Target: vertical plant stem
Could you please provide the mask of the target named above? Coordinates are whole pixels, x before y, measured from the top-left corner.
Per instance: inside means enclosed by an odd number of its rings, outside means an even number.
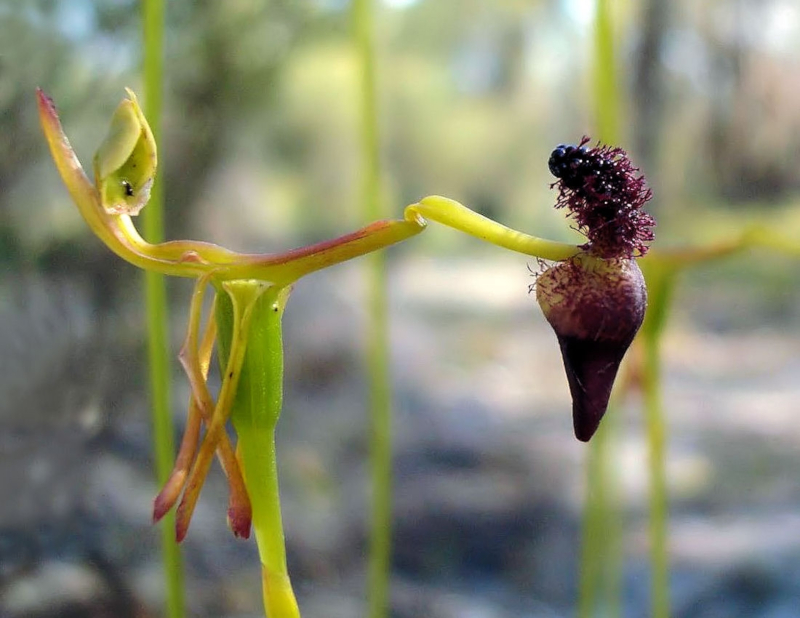
[[[611,409],[590,445],[586,460],[586,476],[587,490],[583,526],[578,613],[579,618],[589,618],[602,608],[602,615],[616,616],[621,614],[622,552],[622,539],[619,484],[611,455],[616,431],[615,415]],[[608,0],[597,0],[595,9],[594,52],[592,75],[594,109],[595,137],[606,143],[616,143],[619,138],[620,103],[614,46],[613,27]]]
[[[618,511],[619,489],[609,449],[616,432],[616,415],[610,409],[588,448],[586,464],[586,474],[587,492],[582,534],[581,562],[578,613],[579,618],[590,618],[595,615],[613,616],[621,615],[620,598],[622,557],[621,550],[621,519]]]
[[[592,70],[594,103],[594,117],[596,137],[607,143],[614,143],[620,138],[619,121],[621,114],[621,100],[618,87],[618,80],[614,41],[613,21],[611,15],[611,3],[607,0],[597,0],[595,18],[594,45],[594,62]]]
[[[145,287],[148,342],[148,353],[156,475],[160,486],[169,478],[174,456],[174,438],[170,407],[170,381],[166,291],[163,276],[148,270],[145,274]],[[144,112],[149,121],[157,141],[160,136],[160,123],[162,100],[164,5],[163,0],[144,0],[142,6],[144,53]],[[174,513],[170,513],[161,521],[162,543],[162,555],[166,593],[166,615],[170,618],[183,618],[185,610],[182,566],[180,552],[174,536]],[[149,202],[142,215],[145,240],[154,243],[164,239],[162,184],[157,177]]]
[[[391,428],[392,416],[388,345],[386,277],[384,252],[376,252],[367,256],[369,323],[367,339],[367,362],[369,374],[370,458],[372,487],[371,508],[371,530],[368,572],[368,617],[382,618],[388,615],[391,562],[392,508],[392,443]],[[353,0],[353,17],[356,47],[360,66],[360,137],[362,157],[362,201],[365,220],[376,220],[384,217],[380,187],[380,162],[374,43],[373,8],[372,0]]]
[[[301,618],[288,573],[278,482],[277,459],[275,445],[275,429],[281,413],[283,398],[283,351],[281,322],[289,290],[285,288],[271,287],[252,281],[237,281],[226,285],[227,294],[219,296],[215,315],[218,322],[220,356],[228,372],[231,359],[243,354],[243,360],[231,416],[238,437],[237,450],[252,507],[252,521],[262,567],[262,585],[265,613],[268,618]]]
[[[649,455],[649,475],[650,479],[649,512],[651,579],[651,608],[650,615],[654,618],[668,618],[670,614],[668,542],[668,500],[666,474],[666,425],[662,408],[660,342],[674,287],[675,274],[659,268],[647,268],[646,275],[649,292],[649,306],[641,337],[644,348],[643,383],[645,415]]]
[[[605,519],[605,484],[606,474],[602,468],[606,462],[605,449],[601,444],[605,445],[606,424],[602,423],[589,446],[585,464],[586,476],[586,493],[583,519],[578,610],[578,618],[591,618],[599,602],[602,575],[604,564],[605,547],[603,530]],[[604,420],[608,422],[608,414]]]
[[[643,342],[645,347],[644,374],[644,397],[649,455],[650,499],[650,519],[649,524],[651,548],[651,610],[650,615],[654,618],[669,618],[669,570],[667,540],[668,508],[665,463],[666,430],[661,401],[661,368],[658,337],[646,337]]]

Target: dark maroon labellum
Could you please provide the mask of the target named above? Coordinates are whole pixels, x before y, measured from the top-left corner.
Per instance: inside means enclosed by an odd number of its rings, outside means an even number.
[[[647,299],[644,278],[635,260],[625,258],[606,260],[587,254],[581,254],[569,260],[555,265],[538,276],[535,286],[537,299],[545,316],[557,335],[573,401],[573,419],[575,435],[581,441],[587,441],[594,435],[607,408],[612,388],[621,362],[643,321]]]
[[[581,247],[584,252],[541,273],[535,285],[537,298],[545,316],[554,329],[558,339],[573,401],[573,419],[576,438],[587,442],[595,433],[607,408],[613,384],[621,362],[643,321],[646,305],[645,282],[635,259],[645,254],[653,237],[654,219],[642,209],[652,195],[643,177],[622,148],[600,145],[588,146],[590,139],[585,136],[578,145],[559,144],[552,152],[548,162],[549,170],[559,180],[554,184],[559,190],[556,208],[565,208],[588,242]]]

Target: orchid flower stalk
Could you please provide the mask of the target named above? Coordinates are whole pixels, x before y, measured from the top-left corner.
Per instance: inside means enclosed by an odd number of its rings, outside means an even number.
[[[171,476],[155,499],[153,513],[155,522],[177,504],[176,539],[184,539],[204,482],[216,453],[230,485],[228,522],[235,536],[248,537],[253,525],[262,565],[264,605],[268,618],[292,618],[300,616],[287,571],[278,491],[274,431],[282,406],[283,361],[281,320],[293,283],[307,274],[388,246],[420,233],[426,226],[422,217],[379,221],[342,237],[279,254],[243,254],[206,242],[183,240],[151,244],[142,239],[131,219],[146,205],[157,169],[157,153],[153,134],[131,90],[112,116],[111,127],[94,160],[94,184],[88,179],[62,128],[52,99],[38,91],[39,116],[54,162],[72,198],[92,231],[116,254],[139,268],[196,280],[189,311],[188,331],[179,356],[191,388],[186,428]],[[223,379],[215,401],[208,387],[207,378],[215,344]],[[203,320],[203,300],[209,288],[215,296],[211,316]],[[225,430],[229,418],[236,430],[237,442],[233,445]]]

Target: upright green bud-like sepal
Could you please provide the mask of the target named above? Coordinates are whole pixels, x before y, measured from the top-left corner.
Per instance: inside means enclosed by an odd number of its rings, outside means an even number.
[[[115,111],[106,137],[96,153],[94,160],[95,183],[98,189],[104,209],[111,214],[137,215],[144,206],[148,202],[157,167],[157,156],[155,139],[132,91],[127,90],[129,98],[122,101]]]

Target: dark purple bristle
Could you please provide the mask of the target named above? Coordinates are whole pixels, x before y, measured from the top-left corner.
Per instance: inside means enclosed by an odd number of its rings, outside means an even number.
[[[557,184],[559,192],[556,208],[567,208],[571,216],[577,223],[578,230],[588,238],[586,249],[591,248],[596,255],[606,258],[644,256],[653,237],[654,219],[641,209],[650,198],[652,194],[638,168],[634,167],[624,149],[598,144],[592,148],[585,148],[590,138],[584,137],[578,146],[561,144],[554,149],[548,162],[551,173],[558,178]]]

